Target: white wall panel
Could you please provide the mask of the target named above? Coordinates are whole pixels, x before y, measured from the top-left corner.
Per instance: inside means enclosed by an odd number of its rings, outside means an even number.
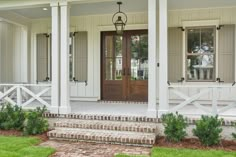
[[[5,22],[0,22],[1,28],[0,26],[1,37],[0,35],[0,40],[1,48],[0,46],[1,56],[0,55],[1,64],[0,62],[1,72],[0,76],[1,78],[1,83],[6,83],[23,82],[27,82],[27,54],[26,43],[24,37],[26,35],[20,26],[15,25]]]

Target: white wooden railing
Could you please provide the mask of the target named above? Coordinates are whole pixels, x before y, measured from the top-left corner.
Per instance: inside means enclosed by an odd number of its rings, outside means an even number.
[[[172,100],[174,99],[179,101],[173,106],[175,107],[169,108],[169,112],[175,112],[180,110],[188,105],[192,105],[208,114],[217,115],[225,112],[231,109],[236,107],[236,86],[220,84],[218,85],[188,85],[178,84],[174,84],[169,86],[169,93]],[[210,108],[209,105],[204,105],[206,104],[210,104]],[[219,105],[222,104],[220,108]]]
[[[0,102],[3,103],[7,102],[12,104],[13,105],[17,105],[23,107],[25,107],[37,101],[42,105],[45,105],[46,107],[50,107],[50,103],[43,99],[45,99],[45,97],[49,97],[50,95],[51,85],[49,84],[0,84]]]

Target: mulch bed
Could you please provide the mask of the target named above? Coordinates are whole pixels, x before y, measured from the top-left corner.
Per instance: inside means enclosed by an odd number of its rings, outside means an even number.
[[[236,141],[223,140],[222,139],[220,144],[216,146],[208,147],[201,145],[200,141],[197,139],[191,138],[185,139],[178,143],[173,143],[166,141],[165,137],[158,137],[154,146],[159,147],[176,148],[183,148],[196,149],[211,150],[209,149],[219,150],[232,151],[236,151]]]
[[[21,131],[13,130],[0,130],[0,135],[7,136],[23,136],[23,133]],[[48,140],[47,133],[46,131],[45,133],[44,133],[40,135],[32,135],[29,137],[35,137],[39,138],[42,142],[44,142]]]

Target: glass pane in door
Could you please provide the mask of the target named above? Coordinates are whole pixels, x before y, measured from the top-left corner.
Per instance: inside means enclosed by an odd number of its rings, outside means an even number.
[[[131,61],[130,65],[131,76],[131,80],[148,80],[148,35],[146,34],[142,34],[144,35],[132,35],[131,38]]]
[[[105,66],[105,80],[122,80],[122,62],[123,58],[122,51],[122,37],[120,36],[116,36],[112,35],[110,36],[106,36],[105,39]]]

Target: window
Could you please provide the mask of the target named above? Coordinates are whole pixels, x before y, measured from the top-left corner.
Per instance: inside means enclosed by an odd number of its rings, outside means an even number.
[[[187,49],[186,56],[186,75],[187,81],[215,81],[215,36],[216,28],[214,27],[195,27],[193,28],[187,28],[186,35],[187,38],[186,43],[187,41],[186,48]]]
[[[69,77],[71,81],[86,82],[87,80],[87,63],[88,57],[87,46],[88,48],[87,41],[87,32],[72,32],[74,33],[70,33],[69,52]],[[45,34],[38,34],[36,35],[37,47],[37,80],[38,82],[49,81],[51,80],[51,35],[49,34],[43,33]]]

